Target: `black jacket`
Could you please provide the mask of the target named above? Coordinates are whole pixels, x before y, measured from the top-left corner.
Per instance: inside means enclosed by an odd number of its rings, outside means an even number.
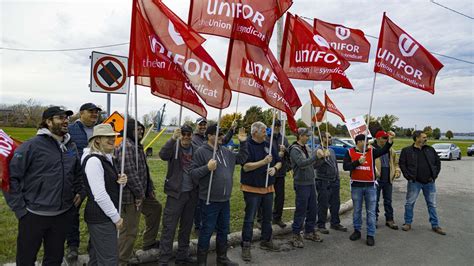
[[[77,148],[74,142],[70,141],[66,143],[67,151],[61,151],[59,145],[55,139],[48,135],[38,135],[25,142],[16,149],[9,166],[10,172],[10,193],[4,193],[6,201],[19,219],[27,213],[27,208],[34,211],[51,212],[66,210],[72,207],[75,194],[81,194],[81,199],[85,198],[85,191],[83,185],[83,173]]]
[[[405,178],[409,180],[415,181],[417,176],[417,166],[418,160],[417,153],[413,150],[417,148],[412,145],[402,149],[399,160],[399,166]],[[437,178],[441,169],[441,163],[439,157],[434,149],[431,146],[425,145],[421,149],[425,156],[431,169],[432,176],[430,177],[434,180]]]

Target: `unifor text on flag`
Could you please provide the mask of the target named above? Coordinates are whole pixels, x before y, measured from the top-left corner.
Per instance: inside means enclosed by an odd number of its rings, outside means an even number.
[[[224,75],[215,62],[201,45],[206,40],[185,23],[164,4],[159,0],[138,0],[142,9],[154,32],[154,35],[150,36],[150,44],[154,50],[164,54],[173,60],[184,72],[189,82],[192,87],[207,105],[220,109],[228,107],[231,100],[232,94]]]
[[[231,40],[229,47],[229,56],[227,62],[226,74],[231,88],[235,91],[247,94],[264,99],[269,105],[286,113],[289,127],[292,131],[296,132],[297,128],[294,116],[296,112],[302,105],[295,89],[270,50],[265,51],[264,49],[238,40]]]
[[[374,71],[391,77],[405,84],[434,94],[435,90],[434,86],[436,77],[443,64],[437,59],[426,49],[407,33],[390,20],[384,13],[377,49]]]
[[[329,43],[307,22],[295,15],[287,13],[283,38],[281,57],[280,61],[284,70],[290,78],[309,80],[331,81],[331,88],[335,89],[340,87],[349,89],[353,88],[344,71],[350,66],[349,62],[332,49]]]
[[[358,29],[349,28],[342,25],[329,23],[318,19],[314,19],[314,27],[316,31],[320,33],[323,38],[325,38],[332,48],[341,56],[348,61],[363,62],[367,63],[369,59],[370,47],[370,42],[366,39],[363,31]]]
[[[128,72],[129,76],[135,76],[135,83],[139,85],[150,87],[153,95],[170,100],[185,107],[201,116],[206,117],[207,112],[196,93],[189,82],[185,73],[179,65],[168,55],[168,51],[159,43],[154,40],[159,40],[146,16],[144,9],[141,6],[141,1],[134,1],[132,9],[132,22],[130,40],[129,59]]]
[[[208,34],[231,38],[244,41],[248,43],[262,47],[267,47],[271,38],[275,23],[294,2],[290,0],[267,0],[263,1],[247,0],[191,0],[188,24],[198,32]]]

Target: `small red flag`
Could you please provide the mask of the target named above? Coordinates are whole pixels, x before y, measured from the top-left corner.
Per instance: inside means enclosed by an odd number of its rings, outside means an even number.
[[[322,103],[310,89],[309,91],[311,100],[313,107],[324,108],[324,105]]]
[[[13,157],[14,151],[21,143],[21,142],[12,138],[1,129],[0,130],[0,173],[1,187],[4,192],[9,192],[10,186],[9,163]]]
[[[323,120],[324,114],[326,109],[324,105],[311,90],[309,90],[310,94],[311,101],[313,106],[314,107],[319,109],[317,113],[315,114],[313,118],[312,117],[313,122],[320,122]]]
[[[434,86],[436,77],[443,64],[437,59],[426,49],[407,33],[390,20],[384,13],[377,49],[374,71],[391,77],[399,81],[412,87],[426,91],[434,95],[435,90]]]
[[[345,123],[345,118],[344,116],[338,109],[332,101],[325,92],[325,103],[326,109],[327,111],[335,114],[341,118],[344,123]]]
[[[334,50],[345,59],[348,61],[365,62],[367,63],[369,59],[370,47],[370,43],[365,37],[364,31],[357,29],[349,28],[342,25],[329,23],[318,19],[314,19],[314,26],[317,32],[319,32],[329,43]]]

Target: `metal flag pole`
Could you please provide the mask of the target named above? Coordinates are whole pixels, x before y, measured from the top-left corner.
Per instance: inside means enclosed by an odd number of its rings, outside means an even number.
[[[216,153],[217,149],[219,133],[221,116],[222,112],[222,109],[219,109],[219,115],[217,124],[217,128],[215,137],[215,141],[213,151],[212,159],[215,160]],[[209,205],[210,203],[210,197],[211,189],[213,178],[214,171],[212,171],[210,177],[208,187],[207,197],[206,201],[206,205]]]
[[[138,159],[138,112],[137,101],[138,103],[137,96],[137,84],[135,84],[134,89],[134,101],[135,119],[134,125],[135,129],[135,158],[137,173],[139,168],[138,164],[139,160]]]
[[[273,115],[271,131],[270,139],[269,150],[269,155],[272,155],[272,151],[273,137],[276,114],[276,111],[274,107],[273,110]],[[271,162],[267,164],[267,168],[266,177],[265,187],[268,187],[269,174],[268,171],[270,167]]]
[[[376,72],[374,72],[374,76],[372,89],[370,103],[369,108],[369,112],[367,118],[367,123],[366,121],[367,126],[366,128],[364,144],[363,151],[363,156],[365,156],[366,150],[366,145],[368,136],[370,121],[371,112],[372,108],[374,94],[376,78]]]
[[[176,142],[175,157],[175,159],[178,159],[179,142],[179,137]],[[180,107],[179,118],[178,127],[181,127],[182,113],[183,108],[181,104]]]

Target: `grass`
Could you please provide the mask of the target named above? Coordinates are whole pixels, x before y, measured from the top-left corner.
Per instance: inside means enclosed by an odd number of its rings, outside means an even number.
[[[14,215],[8,207],[2,195],[0,201],[0,263],[14,261],[15,257],[17,229],[17,220]],[[161,146],[170,138],[170,134],[164,134],[151,146],[153,149],[153,155],[149,160],[150,171],[155,185],[157,198],[164,207],[166,197],[163,191],[164,178],[166,173],[166,162],[159,160],[157,155]],[[232,232],[240,231],[244,215],[245,204],[243,200],[243,196],[239,186],[240,174],[240,166],[237,166],[234,173],[234,184],[231,202],[231,221],[230,228]],[[2,128],[5,132],[18,139],[24,141],[35,135],[37,129],[29,128],[8,128]],[[294,194],[292,178],[289,172],[286,178],[285,191],[286,195],[285,202],[285,207],[290,207],[294,206]],[[350,198],[349,180],[347,172],[341,172],[341,201],[344,202]],[[80,253],[83,254],[87,253],[86,249],[88,238],[88,234],[86,225],[83,221],[83,217],[81,214],[81,228],[80,226],[81,238]],[[399,149],[412,144],[411,139],[396,139],[395,145],[395,149]],[[467,147],[474,141],[466,141],[450,140],[461,148],[465,155]],[[139,234],[136,244],[136,248],[140,248],[142,244],[142,240],[141,236],[144,226],[142,218],[141,220]],[[285,210],[283,216],[283,221],[291,221],[293,217],[293,210]],[[151,133],[145,142],[147,143],[152,140],[156,133]],[[430,145],[436,142],[448,142],[446,141],[435,141],[429,140]],[[294,137],[289,137],[290,143],[294,141]],[[192,238],[196,237],[193,232]],[[40,258],[42,253],[39,253]]]

